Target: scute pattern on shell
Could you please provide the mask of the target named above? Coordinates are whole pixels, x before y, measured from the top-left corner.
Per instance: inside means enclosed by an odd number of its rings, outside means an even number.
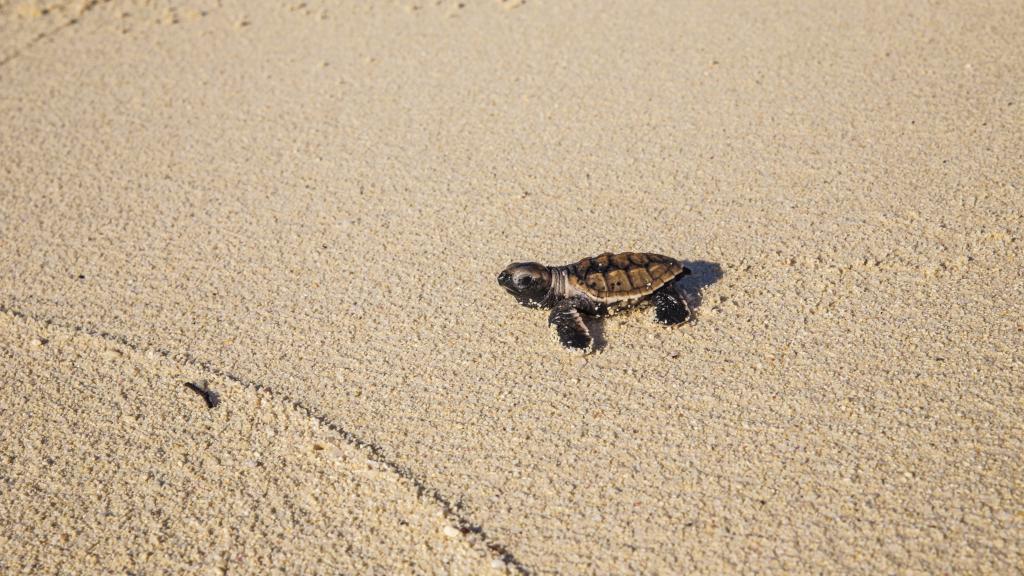
[[[659,254],[626,252],[618,254],[605,253],[595,257],[583,259],[571,266],[570,280],[577,289],[598,300],[618,300],[630,298],[639,298],[649,295],[677,277],[683,270],[683,266],[673,258]]]

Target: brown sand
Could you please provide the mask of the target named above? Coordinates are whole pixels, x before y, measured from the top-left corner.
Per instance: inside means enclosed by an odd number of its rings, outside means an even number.
[[[154,571],[179,567],[373,572],[664,572],[1012,572],[1024,563],[1024,315],[1024,42],[1024,4],[751,2],[711,5],[682,3],[456,2],[135,2],[62,3],[37,16],[19,3],[0,2],[0,67],[0,298],[3,351],[0,572],[67,568]],[[583,359],[560,352],[541,312],[518,308],[494,283],[494,273],[514,258],[560,263],[605,250],[651,250],[686,258],[698,273],[687,285],[700,301],[695,324],[666,331],[640,312],[605,322],[603,351]],[[223,392],[222,405],[210,411],[182,383],[201,377]]]
[[[0,347],[3,351],[3,456],[5,488],[0,494],[4,523],[0,548],[5,574],[27,568],[31,573],[152,572],[183,573],[229,571],[237,567],[263,571],[272,568],[285,572],[397,573],[405,570],[470,573],[489,570],[492,553],[455,532],[459,522],[440,513],[435,501],[417,496],[417,487],[405,482],[315,420],[275,397],[149,351],[143,352],[107,338],[68,330],[5,314],[0,316]],[[207,411],[201,398],[182,386],[184,382],[203,383],[219,395],[220,407]]]

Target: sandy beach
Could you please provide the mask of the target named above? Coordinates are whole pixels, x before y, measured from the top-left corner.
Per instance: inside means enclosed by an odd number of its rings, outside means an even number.
[[[1021,2],[563,2],[532,0],[343,2],[325,1],[0,1],[0,573],[699,574],[746,573],[1018,573],[1024,559],[1024,6]],[[672,254],[695,272],[681,282],[694,308],[693,322],[666,330],[644,310],[598,322],[598,351],[584,356],[561,350],[544,312],[520,307],[494,281],[512,260],[565,264],[603,251]],[[216,394],[213,408],[186,383]]]

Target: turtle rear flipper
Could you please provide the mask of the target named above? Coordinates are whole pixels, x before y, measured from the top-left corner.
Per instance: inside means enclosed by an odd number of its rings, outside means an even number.
[[[653,294],[652,299],[655,310],[655,318],[658,323],[670,326],[685,322],[690,315],[690,311],[686,302],[678,292],[673,284],[669,284],[660,289]]]
[[[556,305],[549,316],[549,324],[554,325],[560,341],[564,347],[574,350],[585,352],[589,351],[593,342],[588,329],[581,316],[576,306],[577,303],[571,300],[565,300]]]

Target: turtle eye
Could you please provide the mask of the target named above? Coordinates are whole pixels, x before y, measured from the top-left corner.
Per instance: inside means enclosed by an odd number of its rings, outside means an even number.
[[[520,286],[527,287],[533,284],[534,280],[533,276],[525,275],[518,277],[517,281]]]

